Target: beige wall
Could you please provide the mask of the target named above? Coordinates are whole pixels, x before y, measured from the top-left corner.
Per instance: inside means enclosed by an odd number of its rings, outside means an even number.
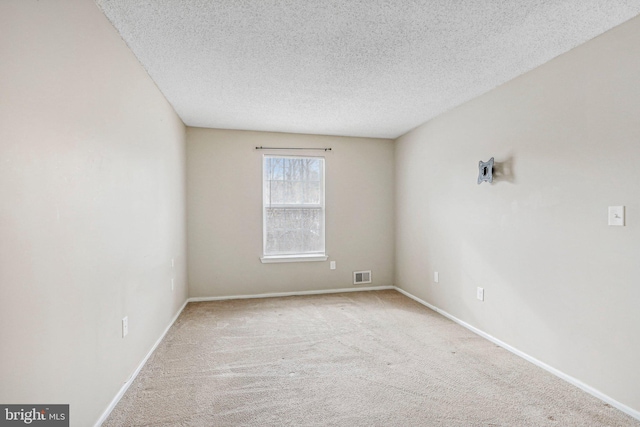
[[[394,250],[393,211],[393,141],[385,140],[187,128],[188,267],[191,297],[204,297],[347,288],[353,287],[352,271],[372,269],[373,286],[393,285],[393,254]],[[254,150],[256,146],[275,147],[332,147],[331,152],[303,151],[294,154],[326,155],[326,250],[330,259],[326,262],[262,264],[259,258],[262,254],[262,154],[275,152]],[[336,270],[329,269],[329,260],[336,261]]]
[[[92,426],[156,341],[186,298],[184,190],[184,126],[99,9],[91,0],[21,1],[0,1],[0,403],[66,403],[71,405],[71,426]],[[129,336],[121,339],[121,317],[129,316]],[[172,276],[176,281],[175,292],[169,287]],[[171,257],[176,259],[175,272],[171,267]]]
[[[396,145],[396,285],[526,353],[574,377],[630,407],[640,411],[640,259],[640,63],[640,18],[636,18],[539,68],[425,124],[399,139]],[[508,173],[492,185],[476,185],[478,161],[494,157]],[[607,206],[627,205],[627,227],[607,226]],[[476,300],[477,286],[485,288],[485,302]],[[440,272],[440,283],[432,283],[432,271]]]

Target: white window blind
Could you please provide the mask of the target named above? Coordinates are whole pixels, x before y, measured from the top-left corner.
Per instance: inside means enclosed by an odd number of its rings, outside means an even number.
[[[265,155],[263,162],[263,251],[265,257],[308,255],[325,255],[325,208],[324,185],[324,158]]]

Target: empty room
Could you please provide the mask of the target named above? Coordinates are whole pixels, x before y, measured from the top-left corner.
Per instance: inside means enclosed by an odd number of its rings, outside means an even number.
[[[14,426],[640,426],[640,3],[636,0],[463,1],[125,0],[0,0],[0,425]]]

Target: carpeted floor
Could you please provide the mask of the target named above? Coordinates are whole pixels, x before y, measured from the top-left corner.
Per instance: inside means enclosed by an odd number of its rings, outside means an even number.
[[[394,291],[378,291],[293,297],[190,303],[171,329],[103,426],[494,426],[640,426],[640,422]]]

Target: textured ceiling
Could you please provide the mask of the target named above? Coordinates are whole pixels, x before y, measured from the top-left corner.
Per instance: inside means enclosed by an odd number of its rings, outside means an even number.
[[[530,70],[640,13],[640,0],[427,0],[317,0],[96,0],[99,5],[187,126],[354,136],[395,138],[439,114]]]

